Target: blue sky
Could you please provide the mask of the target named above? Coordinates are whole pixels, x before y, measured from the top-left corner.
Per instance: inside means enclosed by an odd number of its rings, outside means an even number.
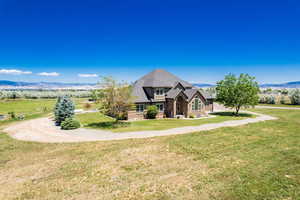
[[[93,75],[104,76],[111,75],[120,80],[133,81],[153,69],[163,68],[191,82],[212,83],[223,78],[225,74],[232,72],[237,73],[248,73],[256,77],[260,83],[276,83],[300,80],[300,2],[296,0],[269,1],[263,0],[240,1],[242,0],[211,1],[169,0],[105,0],[86,0],[82,1],[50,0],[0,0],[0,79],[25,81],[95,82],[100,78]]]

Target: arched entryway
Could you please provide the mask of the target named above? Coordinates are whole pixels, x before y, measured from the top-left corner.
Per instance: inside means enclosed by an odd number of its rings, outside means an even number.
[[[184,116],[186,115],[186,111],[185,106],[186,108],[186,103],[185,99],[181,96],[179,96],[178,98],[177,96],[176,103],[176,115],[184,115]]]

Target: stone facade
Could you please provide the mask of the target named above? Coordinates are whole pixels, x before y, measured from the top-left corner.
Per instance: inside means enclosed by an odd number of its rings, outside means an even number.
[[[177,116],[182,116],[186,118],[193,116],[198,118],[199,117],[206,116],[208,112],[213,112],[213,102],[214,101],[205,99],[200,93],[196,93],[193,98],[189,101],[186,101],[182,95],[177,95],[179,96],[174,99],[168,99],[167,98],[165,102],[160,102],[160,104],[163,103],[164,111],[162,111],[158,112],[157,118],[174,118]],[[146,109],[148,105],[155,105],[158,103],[145,103],[144,106],[145,109],[144,112],[130,111],[128,113],[128,119],[131,120],[140,120],[145,119],[146,113]],[[195,110],[194,108],[193,110],[193,102],[197,97],[200,100],[199,105],[199,109]]]
[[[213,97],[206,94],[202,91],[201,92],[191,84],[187,82],[164,70],[155,70],[150,73],[144,76],[138,80],[133,84],[133,94],[136,98],[135,102],[136,104],[136,111],[130,111],[128,114],[128,120],[136,119],[136,120],[145,118],[145,113],[148,105],[157,105],[159,112],[156,118],[161,118],[165,117],[169,118],[182,117],[188,117],[192,116],[199,117],[204,115],[208,112],[213,111]]]

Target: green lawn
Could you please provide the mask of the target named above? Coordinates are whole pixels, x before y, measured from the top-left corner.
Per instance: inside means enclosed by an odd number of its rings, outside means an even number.
[[[173,200],[189,199],[238,200],[244,199],[251,200],[295,200],[300,198],[300,111],[286,110],[256,109],[255,111],[278,117],[278,120],[262,122],[238,127],[230,127],[190,134],[142,139],[135,139],[119,141],[92,142],[72,144],[48,144],[18,141],[10,138],[5,134],[0,134],[0,199],[10,200],[15,199],[46,199],[50,200],[63,199],[107,199],[111,200],[122,199],[150,200],[154,199]]]
[[[19,99],[17,100],[0,100],[0,114],[6,114],[9,112],[14,112],[17,114],[33,114],[40,113],[45,111],[50,113],[53,109],[56,102],[56,99]],[[77,109],[82,109],[84,106],[84,102],[88,99],[82,98],[83,99],[75,98],[77,99],[73,99]],[[92,106],[93,109],[96,106]]]
[[[99,113],[88,113],[77,115],[76,118],[80,121],[83,126],[87,128],[104,129],[109,129],[114,132],[127,132],[132,131],[155,130],[162,130],[179,127],[188,126],[195,126],[203,124],[221,122],[229,120],[236,120],[243,119],[249,117],[255,117],[248,114],[242,114],[238,117],[232,116],[232,113],[217,113],[215,118],[199,119],[188,120],[180,119],[161,119],[147,120],[128,122],[120,122],[116,123],[115,120]]]
[[[34,116],[41,116],[52,112],[55,104],[56,103],[56,99],[19,99],[17,100],[0,100],[0,115],[7,115],[9,111],[10,112],[14,112],[18,115],[21,114],[26,116],[26,118],[31,118]],[[87,100],[88,99],[82,98],[73,99],[74,103],[75,103],[76,109],[84,109],[84,105]],[[91,108],[89,109],[93,109],[97,107],[98,106],[92,103],[91,104]],[[1,121],[0,120],[0,124],[5,122]]]
[[[286,104],[259,104],[259,106],[266,106],[281,107],[295,107],[300,108],[300,105],[296,105]]]

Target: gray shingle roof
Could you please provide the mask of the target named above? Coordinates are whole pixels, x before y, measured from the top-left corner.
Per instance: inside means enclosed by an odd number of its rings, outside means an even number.
[[[192,88],[193,86],[189,83],[164,70],[158,69],[159,70],[155,70],[144,76],[138,80],[133,84],[133,95],[136,97],[135,102],[138,103],[146,102],[150,102],[152,101],[147,95],[144,89],[144,88],[149,87],[159,87],[172,88],[174,89],[172,89],[167,93],[166,98],[174,98],[178,96],[180,92],[184,91],[179,89],[175,89],[172,87],[175,87],[179,82],[183,87],[188,88]],[[192,97],[198,89],[185,89],[184,93],[188,98],[188,99]]]
[[[184,95],[187,96],[184,92],[184,90],[176,88],[177,89],[173,89],[169,90],[167,94],[166,93],[166,98],[168,98],[175,99],[182,91]]]
[[[155,70],[144,76],[142,78],[137,81],[139,81],[143,82],[143,87],[170,87],[170,88],[174,87],[176,83],[180,82],[184,87],[191,87],[193,86],[189,83],[164,70],[160,69],[156,70]]]
[[[150,102],[150,101],[147,97],[146,93],[143,88],[143,83],[145,83],[141,80],[136,81],[133,85],[133,95],[135,98],[135,102],[138,103],[146,102]]]
[[[196,92],[198,92],[206,99],[214,99],[215,97],[211,95],[210,95],[207,93],[203,91],[201,91],[198,89],[192,88],[194,89],[188,89],[184,91],[185,93],[188,97],[188,101],[190,101],[193,96],[194,96]]]
[[[188,98],[188,100],[189,102],[194,95],[195,95],[198,90],[199,89],[188,89],[184,91],[184,92]]]
[[[172,99],[177,97],[178,95],[182,90],[181,90],[177,88],[178,89],[173,89],[169,90],[167,94],[166,93],[166,98],[171,98]]]
[[[215,95],[211,95],[208,93],[204,91],[200,91],[201,94],[207,99],[214,99],[217,97]]]

